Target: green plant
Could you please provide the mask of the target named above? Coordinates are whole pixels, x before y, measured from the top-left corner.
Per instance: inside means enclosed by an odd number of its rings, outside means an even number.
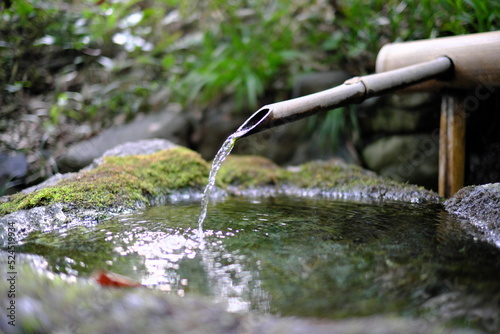
[[[359,126],[356,114],[356,108],[353,106],[347,106],[332,110],[331,110],[323,114],[311,116],[308,120],[307,125],[307,131],[313,135],[312,140],[317,141],[318,146],[323,152],[327,152],[330,154],[334,154],[344,141],[349,141],[356,142],[359,136]]]
[[[176,58],[178,67],[185,69],[179,72],[175,79],[171,81],[171,86],[181,101],[194,102],[204,105],[216,102],[225,96],[232,95],[236,97],[237,108],[255,109],[265,90],[281,79],[295,62],[307,63],[306,56],[297,49],[299,38],[297,25],[293,24],[292,10],[297,9],[286,2],[261,1],[257,2],[243,2],[242,8],[248,11],[242,14],[234,5],[223,6],[229,4],[224,1],[207,1],[208,6],[214,13],[218,13],[223,19],[209,19],[201,25],[202,37],[198,43],[189,48],[189,57],[180,52]]]

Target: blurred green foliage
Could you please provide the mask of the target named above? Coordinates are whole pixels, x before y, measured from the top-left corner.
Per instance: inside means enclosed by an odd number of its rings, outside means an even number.
[[[324,49],[337,52],[334,62],[348,64],[364,74],[373,71],[375,57],[381,47],[387,43],[440,37],[497,30],[500,26],[500,2],[496,1],[468,0],[369,0],[332,0],[331,2],[337,10],[336,24],[330,35],[322,45]]]
[[[266,94],[273,100],[285,98],[294,75],[305,72],[346,68],[355,75],[373,72],[376,53],[387,42],[410,40],[494,30],[500,26],[500,2],[476,0],[254,0],[89,0],[76,2],[67,0],[17,0],[0,4],[0,104],[7,105],[18,102],[22,107],[27,96],[46,94],[52,106],[43,117],[48,125],[57,126],[62,120],[80,122],[84,120],[96,121],[105,127],[120,117],[128,119],[141,112],[161,109],[169,101],[202,109],[229,97],[235,98],[238,109],[255,109]],[[330,117],[331,122],[338,122],[337,117]]]

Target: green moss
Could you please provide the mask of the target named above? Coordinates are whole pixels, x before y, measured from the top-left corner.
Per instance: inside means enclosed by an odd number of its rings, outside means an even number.
[[[59,182],[56,186],[50,187],[28,194],[18,194],[10,197],[8,202],[0,204],[0,215],[23,209],[49,205],[54,203],[73,204],[83,208],[132,207],[138,202],[148,204],[152,198],[170,193],[171,191],[186,188],[194,188],[203,189],[208,179],[209,165],[196,153],[186,148],[175,148],[153,154],[123,157],[107,157],[104,164],[90,171],[80,173],[77,177]],[[224,187],[231,185],[243,188],[271,185],[291,185],[302,188],[334,188],[339,191],[350,191],[359,186],[388,189],[392,191],[407,190],[423,190],[423,188],[399,183],[379,176],[360,167],[336,161],[319,161],[307,163],[292,169],[282,169],[269,160],[259,156],[242,156],[232,155],[222,165],[217,177],[218,186]]]
[[[138,202],[148,203],[152,197],[167,194],[174,190],[186,188],[201,188],[205,185],[208,176],[209,166],[197,153],[185,148],[176,148],[147,155],[142,155],[123,157],[106,157],[105,163],[90,171],[80,173],[77,177],[59,182],[57,185],[27,194],[18,194],[11,196],[8,202],[0,204],[0,216],[17,210],[48,205],[55,203],[74,204],[84,208],[95,208],[115,206],[132,207]]]
[[[320,187],[325,188],[342,187],[358,185],[378,185],[382,184],[391,185],[397,185],[398,183],[378,176],[372,172],[365,170],[358,166],[346,164],[341,162],[329,161],[315,161],[300,166],[300,170],[287,173],[287,181],[298,187]]]
[[[320,161],[310,162],[302,165],[296,169],[287,170],[279,167],[268,159],[256,156],[238,156],[234,155],[227,158],[220,169],[217,179],[223,184],[228,184],[243,187],[285,184],[289,184],[303,188],[312,188],[316,187],[327,188],[350,187],[357,185],[401,185],[396,182],[378,176],[372,172],[363,169],[355,165],[351,165],[335,161]]]
[[[271,185],[277,184],[279,180],[283,178],[283,169],[280,168],[271,161],[265,158],[257,156],[240,156],[234,155],[227,158],[222,165],[217,176],[217,180],[223,184],[227,184],[244,187]]]
[[[340,196],[360,198],[360,197],[384,200],[391,200],[416,202],[439,202],[439,196],[419,186],[401,183],[379,176],[372,172],[355,165],[347,164],[337,160],[309,162],[297,167],[285,169],[277,166],[265,158],[250,156],[231,156],[222,166],[218,179],[223,184],[237,185],[240,189],[256,186],[271,185],[281,187],[319,188],[323,191],[336,193]]]

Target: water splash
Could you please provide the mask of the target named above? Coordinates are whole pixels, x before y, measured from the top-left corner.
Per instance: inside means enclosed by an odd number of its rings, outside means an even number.
[[[230,153],[234,147],[236,141],[247,133],[250,129],[241,129],[240,129],[228,137],[219,150],[216,155],[212,163],[212,166],[209,175],[209,180],[207,185],[205,188],[201,203],[202,209],[198,221],[198,235],[200,242],[200,248],[204,243],[203,223],[207,215],[209,201],[211,193],[215,186],[216,179],[216,175],[222,164],[222,163]]]

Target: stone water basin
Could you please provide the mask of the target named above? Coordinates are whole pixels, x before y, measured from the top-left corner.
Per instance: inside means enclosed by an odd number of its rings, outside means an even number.
[[[329,319],[343,319],[384,315],[422,318],[467,329],[494,332],[499,329],[500,271],[500,251],[460,231],[460,221],[448,214],[438,204],[414,204],[395,202],[379,203],[278,195],[263,197],[228,197],[211,205],[203,229],[204,240],[200,247],[197,220],[200,210],[199,201],[182,201],[170,205],[149,207],[129,215],[122,215],[91,226],[30,233],[17,252],[39,254],[46,260],[38,265],[47,271],[86,278],[96,270],[105,269],[127,276],[150,288],[183,297],[201,295],[224,303],[229,311],[267,315],[310,317]]]

